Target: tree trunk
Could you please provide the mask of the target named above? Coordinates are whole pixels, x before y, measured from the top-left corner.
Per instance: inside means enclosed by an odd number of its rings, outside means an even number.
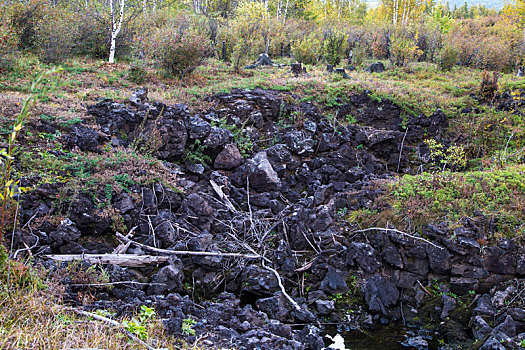
[[[117,25],[114,13],[113,0],[109,0],[110,6],[112,24],[111,41],[111,45],[109,59],[109,63],[113,64],[115,59],[116,45],[116,39],[121,30],[123,21],[124,13],[125,0],[119,0],[120,9],[119,14],[119,19]]]

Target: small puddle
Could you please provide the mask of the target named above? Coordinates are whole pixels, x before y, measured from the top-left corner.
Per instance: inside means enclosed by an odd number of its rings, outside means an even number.
[[[412,328],[401,325],[387,325],[364,332],[355,330],[328,329],[328,332],[334,340],[333,341],[326,337],[325,342],[326,350],[332,349],[330,347],[331,345],[333,349],[344,350],[392,350],[407,349],[436,350],[440,349],[440,345],[438,341],[438,335],[427,330],[416,328]],[[412,344],[417,344],[416,337],[427,342],[428,346],[408,346],[407,340],[412,338]],[[343,339],[345,348],[340,347],[341,341]]]

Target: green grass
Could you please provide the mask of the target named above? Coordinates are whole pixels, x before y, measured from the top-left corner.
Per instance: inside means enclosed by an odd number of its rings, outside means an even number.
[[[395,216],[406,223],[420,227],[425,224],[433,222],[446,221],[453,225],[464,217],[478,217],[482,215],[494,221],[497,236],[515,237],[525,234],[525,185],[523,181],[525,174],[525,166],[519,165],[488,171],[475,171],[464,173],[455,173],[447,172],[435,174],[425,173],[421,175],[413,176],[407,175],[389,185],[390,194],[388,200],[392,207]]]

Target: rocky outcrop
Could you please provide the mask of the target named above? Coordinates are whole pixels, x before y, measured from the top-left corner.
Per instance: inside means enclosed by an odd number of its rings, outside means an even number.
[[[111,253],[116,245],[114,232],[117,225],[131,230],[136,241],[156,248],[216,254],[206,256],[182,255],[161,266],[136,269],[111,268],[112,282],[140,279],[149,285],[133,285],[100,290],[101,299],[91,307],[126,311],[154,301],[169,333],[180,334],[183,320],[190,316],[197,319],[196,331],[211,332],[213,344],[235,345],[239,349],[320,349],[323,345],[320,329],[312,325],[319,320],[354,322],[360,327],[404,320],[416,323],[425,316],[438,324],[450,343],[466,341],[470,334],[481,337],[491,336],[515,343],[522,331],[525,312],[519,305],[505,305],[517,291],[499,295],[497,289],[504,282],[525,276],[523,252],[515,242],[503,240],[493,246],[481,248],[486,217],[466,219],[452,229],[445,225],[430,225],[415,234],[420,240],[391,229],[360,231],[345,219],[345,213],[361,209],[382,210],[374,205],[382,190],[369,184],[393,177],[393,171],[408,172],[424,138],[442,138],[449,122],[440,110],[430,116],[409,117],[402,121],[400,108],[390,101],[376,101],[366,93],[354,96],[338,108],[338,120],[355,119],[355,123],[334,123],[326,119],[316,106],[294,95],[256,89],[252,91],[236,90],[211,97],[217,107],[192,115],[185,105],[170,106],[148,100],[146,89],[135,93],[128,104],[105,100],[87,108],[100,130],[80,125],[71,131],[66,146],[88,152],[101,152],[103,142],[110,140],[109,147],[141,149],[162,161],[167,173],[177,177],[178,189],[161,182],[126,183],[126,189],[75,194],[56,203],[62,184],[44,184],[21,199],[22,224],[35,220],[31,231],[19,230],[16,244],[35,248],[35,253]],[[285,289],[298,304],[295,308],[284,294],[273,272],[263,267],[261,258],[249,260],[222,256],[225,251],[264,255],[264,262],[280,273]],[[472,296],[473,313],[466,316],[462,298]],[[130,245],[125,252],[136,254],[146,253],[141,247]],[[286,323],[311,324],[294,330]],[[187,295],[205,300],[218,299],[195,304]],[[424,339],[414,337],[408,344],[423,344]],[[46,219],[54,215],[64,217],[60,223]],[[101,196],[112,211],[103,211]],[[77,289],[70,287],[71,300]],[[495,345],[485,338],[487,348]],[[482,295],[474,303],[474,295]]]

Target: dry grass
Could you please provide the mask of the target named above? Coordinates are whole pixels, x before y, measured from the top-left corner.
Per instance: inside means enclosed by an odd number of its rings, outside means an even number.
[[[145,347],[132,341],[121,331],[116,327],[100,321],[91,320],[68,310],[61,305],[53,302],[51,298],[40,291],[28,289],[14,289],[8,294],[3,284],[0,293],[0,349],[43,349],[48,350],[57,349],[87,349],[144,349]],[[204,349],[197,344],[195,347],[186,344],[180,340],[166,335],[160,321],[156,320],[147,326],[148,334],[147,344],[156,348],[175,349]]]

